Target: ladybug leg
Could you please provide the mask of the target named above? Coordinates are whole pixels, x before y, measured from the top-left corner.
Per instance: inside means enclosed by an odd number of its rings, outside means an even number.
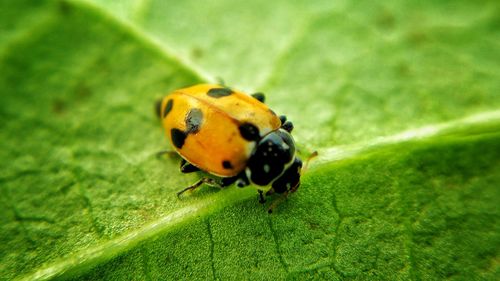
[[[207,184],[209,185],[218,187],[223,188],[223,186],[214,179],[210,178],[201,178],[200,180],[182,190],[177,193],[177,196],[180,197],[180,195],[187,191],[196,189],[197,188],[203,184]]]
[[[265,95],[263,93],[260,92],[256,93],[250,95],[259,101],[263,103],[265,102]]]
[[[294,127],[292,122],[291,121],[287,121],[287,117],[284,115],[280,115],[279,118],[281,122],[281,128],[290,133],[291,133]]]
[[[294,127],[292,122],[288,121],[287,121],[281,124],[283,125],[280,127],[289,133],[291,133]]]
[[[220,77],[216,77],[215,79],[218,84],[225,87],[226,85],[224,79]]]
[[[233,176],[235,177],[222,178],[221,181],[221,187],[226,187],[232,184],[238,180],[239,176]]]
[[[183,173],[189,173],[196,172],[200,170],[199,168],[191,164],[184,159],[182,159],[180,165],[180,171]]]
[[[223,178],[221,180],[221,187],[225,187],[230,185],[234,183],[240,188],[242,188],[249,185],[250,183],[244,171],[239,174],[233,177]]]
[[[286,199],[287,199],[289,192],[290,191],[286,191],[278,198],[274,200],[271,204],[268,209],[268,213],[271,214],[276,206],[277,206]],[[266,195],[268,195],[267,192]]]
[[[215,178],[202,178],[193,184],[178,192],[177,195],[178,197],[182,194],[187,191],[196,189],[203,184],[205,184],[221,188],[221,189],[226,187],[236,182],[238,187],[242,187],[246,186],[250,184],[244,172],[243,172],[238,175],[233,177],[223,178],[213,179]],[[181,162],[181,172],[184,165],[188,165],[193,167],[199,170],[198,168],[190,164],[183,159]]]
[[[264,198],[263,191],[259,189],[258,191],[259,195],[259,203],[263,204],[266,203],[265,196]]]
[[[242,188],[247,186],[251,183],[250,182],[247,177],[244,171],[237,176],[239,178],[236,181],[236,183],[237,187]]]

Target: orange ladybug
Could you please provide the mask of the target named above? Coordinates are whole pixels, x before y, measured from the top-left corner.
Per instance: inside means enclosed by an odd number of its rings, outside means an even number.
[[[285,195],[296,191],[300,184],[302,162],[295,154],[295,144],[291,134],[294,125],[283,116],[278,117],[264,102],[264,95],[260,93],[250,95],[224,86],[209,84],[201,84],[172,92],[157,103],[157,111],[167,136],[176,152],[182,157],[180,172],[188,173],[202,170],[216,177],[204,177],[194,184],[180,191],[178,195],[188,190],[192,190],[204,183],[222,188],[236,182],[237,186],[242,187],[252,184],[259,186],[260,202],[265,202],[262,189],[267,189],[266,195],[281,193]]]

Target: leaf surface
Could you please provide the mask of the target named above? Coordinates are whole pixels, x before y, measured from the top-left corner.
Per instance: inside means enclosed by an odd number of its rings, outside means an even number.
[[[297,1],[252,1],[245,3],[219,1],[202,4],[198,1],[21,1],[0,3],[0,137],[0,191],[0,278],[35,280],[56,278],[121,280],[192,279],[313,279],[494,280],[499,278],[500,103],[499,6],[497,2],[442,1],[373,3],[362,1]],[[175,192],[193,182],[198,176],[178,173],[178,159],[154,157],[156,152],[169,147],[152,109],[155,100],[174,89],[205,81],[213,82],[217,77],[234,87],[250,92],[265,91],[268,103],[276,112],[286,114],[295,124],[294,136],[303,155],[318,149],[320,157],[312,162],[299,191],[280,205],[270,217],[257,201],[254,188],[217,190],[205,187],[178,201]]]

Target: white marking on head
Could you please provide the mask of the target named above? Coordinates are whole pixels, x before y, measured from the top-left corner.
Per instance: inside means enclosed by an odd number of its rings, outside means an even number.
[[[263,169],[265,173],[269,173],[270,169],[270,165],[268,164],[264,164]]]
[[[251,155],[255,148],[256,147],[255,142],[249,142],[246,144],[245,153],[248,158]]]

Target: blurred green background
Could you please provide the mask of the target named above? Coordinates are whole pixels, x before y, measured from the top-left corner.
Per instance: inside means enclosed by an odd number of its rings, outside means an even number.
[[[0,280],[39,280],[65,278],[79,280],[439,280],[500,280],[500,53],[500,1],[274,1],[44,0],[0,1]],[[179,201],[174,193],[197,179],[197,175],[183,175],[178,172],[178,159],[156,158],[155,153],[169,147],[152,108],[155,100],[172,90],[202,82],[216,82],[219,78],[232,87],[248,92],[263,91],[270,107],[279,114],[286,114],[295,124],[294,137],[303,155],[317,149],[319,156],[305,175],[300,189],[269,216],[258,202],[254,188],[217,190],[206,186]]]

